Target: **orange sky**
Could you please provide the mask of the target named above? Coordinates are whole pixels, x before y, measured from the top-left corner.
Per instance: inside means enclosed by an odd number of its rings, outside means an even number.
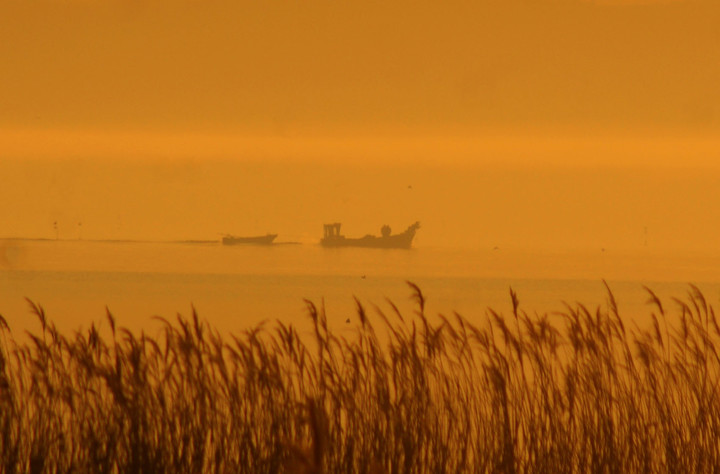
[[[310,130],[321,134],[329,130],[405,133],[421,130],[460,130],[574,127],[601,129],[672,129],[716,131],[720,120],[720,31],[720,3],[711,0],[614,4],[581,0],[486,0],[474,2],[308,2],[190,1],[40,1],[5,0],[0,6],[0,55],[4,68],[0,80],[0,124],[5,128],[171,129],[279,134]]]
[[[397,229],[417,219],[426,223],[417,243],[427,245],[632,247],[640,244],[645,226],[663,247],[714,249],[720,218],[714,211],[720,192],[720,1],[679,1],[491,0],[472,2],[305,2],[81,0],[6,0],[0,3],[0,170],[12,183],[0,188],[0,235],[50,236],[52,221],[61,221],[70,238],[81,220],[86,238],[177,238],[214,236],[219,232],[273,231],[308,240],[316,239],[325,220],[346,222],[350,233],[374,232],[386,221]]]

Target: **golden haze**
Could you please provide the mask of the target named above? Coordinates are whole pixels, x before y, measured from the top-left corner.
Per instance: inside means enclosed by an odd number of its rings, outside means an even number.
[[[53,221],[67,238],[167,238],[214,237],[220,232],[277,232],[302,241],[316,241],[324,221],[345,221],[349,233],[375,232],[384,221],[400,228],[418,219],[424,223],[417,245],[614,248],[650,245],[679,250],[716,249],[720,143],[720,39],[717,1],[514,1],[452,2],[265,3],[213,1],[141,2],[129,1],[4,1],[0,7],[0,166],[9,183],[0,190],[3,236],[54,236]]]

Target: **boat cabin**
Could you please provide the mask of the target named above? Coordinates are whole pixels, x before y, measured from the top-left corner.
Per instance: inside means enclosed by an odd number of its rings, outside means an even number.
[[[335,223],[331,224],[324,224],[324,238],[336,238],[340,237],[340,233],[341,223]]]

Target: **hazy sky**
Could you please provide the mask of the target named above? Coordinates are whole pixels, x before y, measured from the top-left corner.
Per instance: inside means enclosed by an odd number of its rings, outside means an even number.
[[[275,232],[309,240],[319,237],[323,221],[345,221],[348,235],[376,232],[385,221],[399,229],[418,219],[425,223],[417,242],[431,244],[605,247],[639,245],[648,226],[652,242],[678,248],[714,248],[720,220],[717,208],[720,173],[720,1],[487,0],[472,2],[357,2],[141,1],[137,0],[95,1],[3,0],[0,6],[0,167],[5,183],[0,191],[0,235],[53,236],[52,222],[59,221],[70,239],[81,221],[84,237],[161,238],[213,237],[220,232]]]
[[[284,133],[317,130],[416,132],[528,127],[673,128],[715,130],[720,122],[720,3],[714,1],[608,2],[577,0],[484,0],[473,2],[342,2],[320,1],[298,2],[104,0],[92,1],[5,0],[0,7],[0,57],[4,66],[0,81],[0,123],[6,127],[165,129],[169,128]]]

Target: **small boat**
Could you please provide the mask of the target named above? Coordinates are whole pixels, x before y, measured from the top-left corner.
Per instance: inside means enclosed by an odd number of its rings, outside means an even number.
[[[381,229],[381,236],[367,235],[360,238],[348,238],[340,234],[341,223],[324,224],[324,236],[320,242],[321,245],[327,247],[358,247],[381,248],[398,248],[409,249],[416,232],[420,227],[419,222],[415,222],[403,232],[399,234],[392,234],[391,229],[388,225],[384,225]]]
[[[277,234],[268,234],[263,236],[241,237],[230,235],[226,235],[222,237],[222,243],[225,245],[248,244],[268,245],[272,244],[274,240],[277,236]]]

